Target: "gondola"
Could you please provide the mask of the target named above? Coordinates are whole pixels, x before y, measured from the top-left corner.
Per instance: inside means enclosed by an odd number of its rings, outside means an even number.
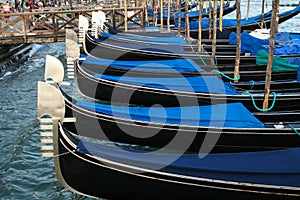
[[[199,154],[183,155],[163,153],[150,153],[144,150],[135,150],[124,147],[109,146],[76,138],[62,128],[61,123],[55,124],[54,160],[57,177],[63,186],[72,191],[90,197],[114,199],[126,198],[135,199],[197,199],[201,198],[210,199],[228,199],[232,200],[243,199],[299,199],[299,148],[283,150],[252,153],[218,154],[209,154],[203,159],[199,159]],[[177,161],[172,162],[177,155]]]
[[[236,4],[235,4],[231,6],[229,2],[228,1],[225,5],[224,3],[223,14],[222,16],[224,16],[232,12],[236,9]],[[198,20],[199,18],[199,14],[200,14],[198,10],[196,11],[190,11],[188,12],[189,20],[191,21]],[[178,13],[174,14],[171,13],[170,16],[170,24],[174,24],[175,23],[175,19],[178,19]],[[206,11],[206,9],[203,9],[202,17],[209,17],[209,12]],[[163,23],[166,24],[167,24],[167,18],[168,20],[167,13],[164,13],[163,16]],[[161,18],[160,17],[161,13],[159,11],[157,14],[157,23],[160,23]],[[183,21],[185,18],[185,11],[182,11],[180,15]],[[217,12],[217,16],[219,19],[220,15],[220,10],[218,7]],[[212,11],[210,12],[213,12],[213,8]]]
[[[113,76],[87,72],[78,66],[75,70],[75,78],[78,89],[85,95],[96,99],[108,101],[123,102],[126,100],[133,104],[150,106],[156,104],[160,104],[166,106],[178,106],[182,101],[187,105],[192,105],[195,101],[201,105],[213,104],[215,102],[225,101],[230,102],[242,102],[248,109],[252,111],[256,110],[255,105],[261,108],[264,98],[264,94],[254,94],[254,100],[247,94],[241,93],[237,91],[229,85],[225,83],[215,76],[178,77],[172,78],[153,78],[141,77],[119,76]],[[276,101],[275,106],[271,109],[286,111],[292,109],[298,109],[300,108],[297,102],[299,101],[300,97],[298,93],[281,93],[276,96]],[[271,95],[269,101],[269,105],[272,105],[275,96]]]
[[[191,39],[189,44],[183,37],[173,36],[168,38],[164,37],[149,37],[125,36],[107,33],[106,31],[102,31],[98,37],[102,40],[107,40],[117,42],[123,42],[137,44],[142,44],[163,45],[176,44],[181,45],[185,52],[198,52],[198,40]],[[269,39],[261,39],[260,37],[264,37],[269,36],[269,32],[265,29],[258,29],[249,33],[244,31],[241,35],[241,55],[255,56],[259,50],[264,50],[268,51]],[[295,49],[298,40],[294,40],[300,38],[299,36],[300,34],[294,33],[283,32],[279,32],[275,34],[275,48],[274,55],[288,55],[295,54],[299,56],[299,49],[297,52]],[[218,40],[215,46],[217,55],[236,55],[236,35],[233,31],[230,36],[228,41],[225,45],[224,43],[218,44]],[[208,41],[208,45],[205,40],[202,45],[202,51],[212,52],[212,45]]]
[[[218,30],[217,31],[217,38],[220,39],[228,39],[231,32],[236,32],[236,20],[234,19],[223,19],[223,28],[222,32]],[[241,31],[248,31],[258,29],[260,29],[261,22],[261,18],[257,17],[253,18],[255,19],[250,20],[242,19],[241,24]],[[300,6],[297,6],[297,7],[291,10],[284,12],[278,14],[279,21],[278,22],[279,24],[286,21],[299,14],[300,10]],[[198,21],[191,21],[190,24],[190,36],[193,38],[197,39],[198,37]],[[209,34],[209,27],[206,23],[206,25],[203,25],[202,32],[202,38],[208,38]],[[264,22],[265,28],[270,28],[271,18],[271,16],[269,16],[264,18]],[[184,26],[184,23],[182,23],[181,26]],[[176,27],[176,22],[175,25]]]
[[[211,55],[207,52],[199,52],[201,53],[191,51],[187,52],[185,48],[182,45],[176,44],[161,45],[148,43],[149,44],[138,44],[118,41],[118,42],[110,40],[103,40],[92,38],[88,33],[83,33],[83,43],[82,45],[83,49],[83,53],[91,57],[95,57],[113,60],[150,60],[169,59],[184,58],[188,58],[192,59],[197,62],[202,62],[202,64],[208,65],[212,63],[211,59]],[[219,65],[230,65],[234,64],[235,60],[235,55],[215,55],[215,62]],[[252,56],[242,55],[240,61],[241,64],[255,64],[256,60],[256,56]],[[296,57],[300,55],[282,55],[283,58]]]
[[[136,44],[124,42],[116,42],[107,40],[103,41],[98,39],[93,39],[87,34],[84,41],[83,46],[84,53],[91,57],[96,57],[108,59],[113,60],[152,60],[166,59],[183,58],[190,58],[194,60],[208,60],[209,63],[211,59],[211,55],[207,54],[208,53],[203,54],[195,52],[191,53],[186,53],[184,49],[181,45],[176,44],[160,45],[154,44]],[[233,64],[235,57],[230,55],[229,56],[217,55],[216,59],[217,59],[218,64]],[[255,56],[241,56],[241,64],[255,64]]]
[[[182,76],[186,77],[206,75],[218,76],[226,82],[231,81],[234,76],[234,67],[226,66],[201,66],[201,67],[191,60],[189,59],[156,60],[148,61],[116,61],[97,58],[91,58],[83,56],[75,61],[73,65],[79,65],[77,66],[93,73],[101,73],[106,75],[121,76],[126,74],[131,76],[148,77],[180,77]],[[239,78],[238,82],[249,82],[244,84],[236,84],[237,87],[246,88],[250,88],[251,86],[258,85],[256,82],[265,80],[266,68],[265,66],[251,66],[245,65],[240,67]],[[297,77],[297,70],[287,69],[288,70],[274,71],[272,74],[272,81],[281,81],[282,86],[275,83],[273,89],[291,88],[295,90],[295,92],[299,91],[299,83],[296,81]],[[288,84],[284,85],[283,81],[288,81]],[[261,89],[261,86],[257,86]]]
[[[219,73],[221,72],[227,75],[222,77],[224,81],[228,81],[228,78],[223,77],[232,77],[235,66],[231,65],[208,65],[201,59],[195,61],[187,58],[183,58],[167,60],[154,60],[132,61],[123,61],[89,57],[82,54],[80,59],[81,60],[74,64],[81,64],[86,68],[96,73],[104,73],[105,68],[105,74],[112,75],[122,75],[128,72],[128,70],[140,76],[147,75],[150,70],[153,76],[178,76],[178,74],[185,76],[198,76],[200,72],[207,71],[205,72],[210,72],[214,71]],[[273,62],[273,70],[274,68],[273,76],[273,80],[295,80],[297,77],[297,67],[288,63],[284,58],[276,57]],[[240,69],[241,77],[239,81],[261,81],[265,76],[266,65],[246,64],[248,65],[240,65]],[[68,56],[79,60],[80,52],[76,39],[71,36],[77,37],[75,33],[71,31],[67,31],[66,43]],[[265,58],[261,56],[260,60],[263,61]],[[160,66],[158,70],[158,65]]]
[[[197,2],[193,2],[195,3],[190,4],[189,3],[187,8],[190,12],[193,8],[197,7],[198,3]],[[148,16],[153,16],[153,13],[152,6],[148,6]],[[181,11],[184,12],[185,10],[185,2],[181,2],[180,7],[181,7]],[[224,8],[229,6],[230,4],[231,3],[226,3],[224,6]],[[163,11],[165,11],[169,8],[165,6],[163,7]],[[157,10],[158,14],[160,11],[161,10]]]
[[[162,148],[166,150],[171,150],[183,152],[200,152],[204,153],[211,152],[242,152],[285,149],[293,147],[299,147],[300,143],[297,132],[300,130],[299,118],[300,112],[270,112],[264,113],[258,112],[254,114],[250,113],[241,103],[227,104],[220,104],[211,106],[175,107],[170,108],[154,107],[143,107],[101,104],[85,100],[77,100],[69,96],[61,89],[44,82],[38,82],[38,95],[39,115],[46,109],[48,115],[57,112],[62,113],[56,118],[62,121],[67,121],[67,119],[76,119],[62,125],[65,129],[74,134],[86,138],[148,146],[152,148]],[[47,103],[51,100],[52,104]]]

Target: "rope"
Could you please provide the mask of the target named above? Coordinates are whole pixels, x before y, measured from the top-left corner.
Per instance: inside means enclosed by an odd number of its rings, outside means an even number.
[[[241,94],[246,94],[250,95],[251,98],[254,106],[256,109],[262,112],[270,111],[274,106],[275,105],[276,97],[276,93],[274,92],[270,93],[274,95],[273,101],[271,107],[270,107],[267,109],[262,109],[258,108],[255,102],[253,95],[249,92],[247,91],[248,92],[244,92]]]
[[[226,75],[222,72],[218,70],[213,70],[210,72],[215,72],[230,80],[233,81],[239,80],[240,79],[240,75],[239,73],[237,78],[232,78]]]
[[[300,136],[300,134],[296,129],[296,128],[289,124],[286,125],[289,126],[294,132]]]
[[[252,90],[255,84],[256,83],[252,80],[249,81],[251,84],[250,90]]]
[[[217,65],[217,59],[215,54],[214,57],[215,65]]]
[[[198,52],[197,54],[201,61],[204,65],[205,66],[207,66],[206,62],[202,59],[202,57]]]

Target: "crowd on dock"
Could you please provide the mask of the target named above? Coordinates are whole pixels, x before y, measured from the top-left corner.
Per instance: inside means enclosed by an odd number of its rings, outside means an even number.
[[[31,12],[36,9],[36,10],[40,11],[43,10],[45,3],[45,2],[38,0],[33,0],[35,1],[29,0],[23,0],[21,1],[17,1],[14,6],[10,1],[8,1],[5,3],[0,3],[0,13],[8,14],[14,12]],[[50,4],[47,1],[48,5]]]

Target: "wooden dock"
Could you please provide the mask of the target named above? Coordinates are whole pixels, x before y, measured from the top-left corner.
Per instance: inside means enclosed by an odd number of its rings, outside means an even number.
[[[65,30],[69,28],[74,30],[76,33],[78,30],[78,19],[79,15],[84,15],[90,19],[93,11],[98,11],[100,10],[106,13],[107,21],[107,26],[116,29],[123,29],[125,20],[124,8],[96,8],[92,9],[63,10],[57,10],[38,12],[17,13],[5,14],[0,14],[0,44],[34,43],[53,42],[60,42],[65,41]],[[143,28],[145,25],[145,11],[144,7],[130,7],[126,9],[128,10],[127,22],[132,24],[131,28]]]

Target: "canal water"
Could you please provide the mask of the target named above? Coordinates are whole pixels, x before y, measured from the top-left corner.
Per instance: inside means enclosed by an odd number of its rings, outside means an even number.
[[[0,199],[18,199],[22,200],[29,199],[88,199],[88,198],[72,193],[60,185],[56,177],[54,168],[53,159],[40,157],[40,148],[39,123],[37,119],[37,81],[43,79],[45,56],[49,54],[64,60],[65,47],[64,43],[48,43],[46,44],[35,44],[31,53],[31,57],[16,71],[12,73],[8,72],[5,76],[0,79]],[[300,24],[299,26],[300,14],[294,18],[284,23],[279,26],[280,31],[300,32]],[[260,1],[257,0],[252,3],[250,15],[257,15],[260,11]],[[245,7],[247,0],[242,2],[243,10],[242,8],[243,16],[245,16]],[[281,11],[292,9],[291,7],[281,7]],[[235,13],[226,16],[226,18],[235,17]],[[292,3],[289,1],[281,1],[281,3]],[[268,10],[272,9],[270,4]]]

